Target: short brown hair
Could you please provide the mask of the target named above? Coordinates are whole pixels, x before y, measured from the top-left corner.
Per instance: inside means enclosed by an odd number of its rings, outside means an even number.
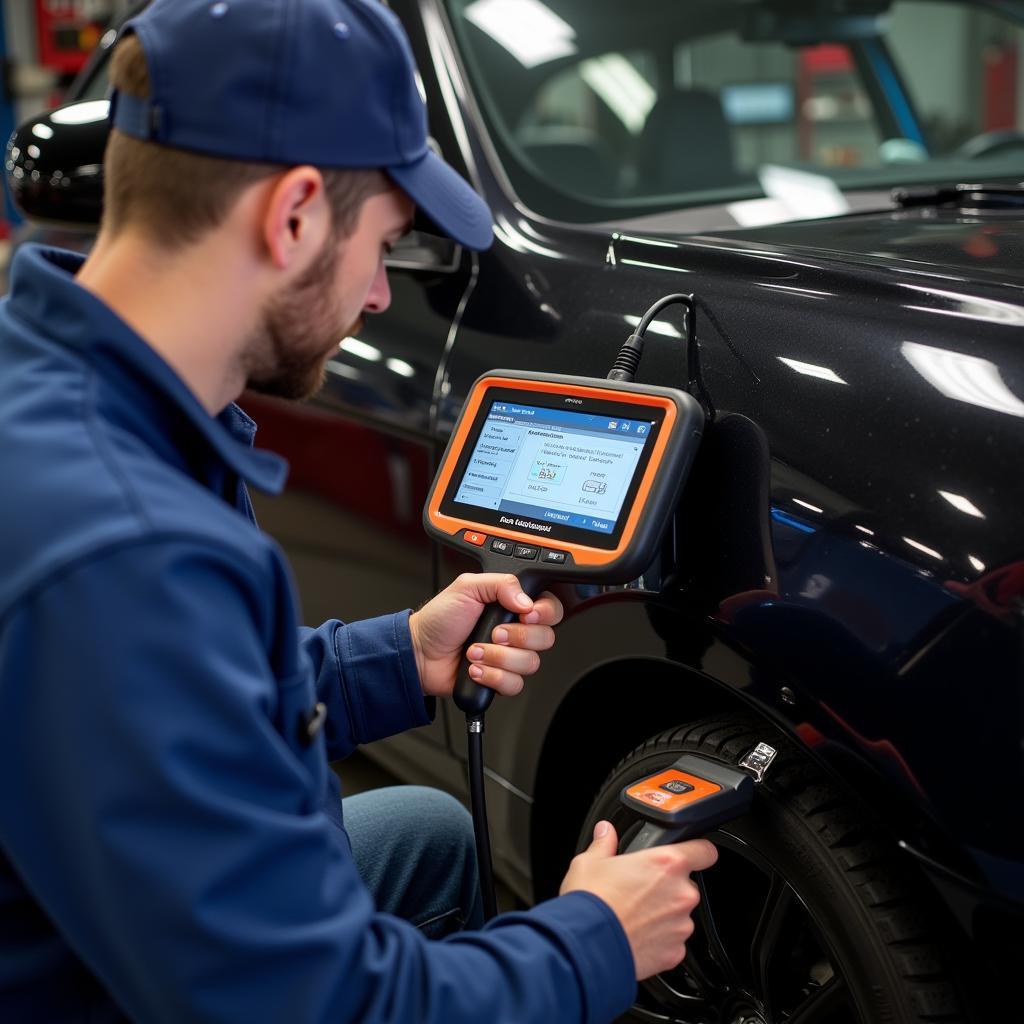
[[[288,169],[282,165],[219,158],[146,142],[113,130],[105,155],[104,225],[115,233],[128,225],[139,228],[165,248],[175,248],[193,241],[222,222],[247,187]],[[383,171],[372,169],[321,169],[336,232],[344,237],[354,230],[360,209],[365,199],[394,187]],[[142,47],[137,37],[129,34],[117,45],[110,64],[111,87],[131,96],[149,97],[151,89],[149,73]]]

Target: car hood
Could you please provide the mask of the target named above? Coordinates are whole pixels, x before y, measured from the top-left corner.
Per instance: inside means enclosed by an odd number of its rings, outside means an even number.
[[[956,280],[990,281],[1003,286],[1024,287],[1024,214],[1019,210],[971,211],[928,207],[810,221],[800,221],[763,227],[714,232],[716,242],[732,248],[750,248],[765,252],[785,251],[835,259],[842,262],[892,268],[904,273],[921,273]],[[648,236],[693,241],[694,237],[654,232]]]

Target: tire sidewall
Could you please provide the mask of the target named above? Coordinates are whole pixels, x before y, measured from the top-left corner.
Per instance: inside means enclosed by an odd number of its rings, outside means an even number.
[[[837,970],[844,978],[863,1024],[914,1024],[920,1019],[902,997],[900,979],[888,957],[887,950],[867,912],[833,855],[802,817],[788,806],[785,795],[775,790],[770,769],[764,781],[757,786],[751,813],[707,835],[709,840],[727,842],[729,837],[752,848],[774,868],[792,887],[806,907]],[[593,828],[600,819],[611,820],[622,841],[625,830],[638,820],[636,815],[621,804],[618,793],[628,784],[670,766],[682,753],[696,753],[725,764],[696,742],[667,742],[622,762],[605,783],[584,822],[576,849],[585,849],[592,840]]]

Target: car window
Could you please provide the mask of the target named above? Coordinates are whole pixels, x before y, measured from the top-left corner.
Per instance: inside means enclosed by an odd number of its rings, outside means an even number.
[[[1003,3],[998,13],[978,4],[852,0],[841,10],[799,0],[784,4],[721,0],[448,0],[457,38],[490,134],[515,189],[537,212],[560,219],[600,221],[612,216],[764,196],[779,167],[818,176],[842,191],[981,177],[1019,179],[1024,171],[1024,86],[1017,86],[1016,52],[1022,35],[1019,6]]]

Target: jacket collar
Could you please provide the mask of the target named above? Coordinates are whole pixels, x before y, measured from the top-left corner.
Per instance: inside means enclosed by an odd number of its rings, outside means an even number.
[[[138,397],[143,401],[158,398],[171,403],[217,459],[246,482],[267,493],[277,494],[283,489],[288,470],[288,462],[273,453],[252,447],[257,425],[234,402],[215,418],[210,416],[184,382],[147,342],[95,295],[73,280],[85,258],[79,254],[36,245],[25,245],[18,249],[12,264],[9,311],[55,343],[94,356],[111,358],[128,368],[144,390]]]

